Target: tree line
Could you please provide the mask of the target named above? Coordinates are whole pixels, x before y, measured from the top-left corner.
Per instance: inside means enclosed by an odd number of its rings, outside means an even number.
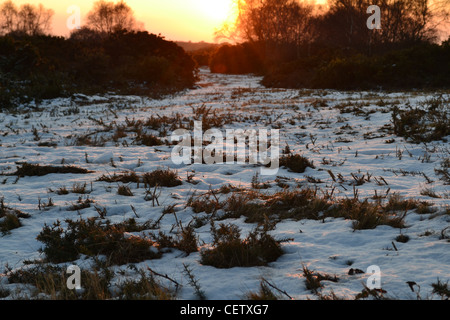
[[[209,62],[212,72],[243,73],[250,71],[265,75],[263,83],[268,86],[309,87],[330,87],[344,89],[396,86],[400,87],[421,86],[448,86],[450,81],[448,76],[449,68],[449,40],[440,44],[438,25],[449,21],[450,0],[328,0],[327,5],[317,5],[310,1],[292,0],[235,0],[238,13],[236,20],[232,25],[224,26],[216,36],[228,39],[238,44],[223,46],[214,53]],[[382,25],[381,29],[368,29],[367,22],[369,15],[366,10],[372,5],[379,6]]]
[[[158,97],[192,86],[196,77],[196,63],[180,46],[157,35],[144,31],[140,22],[135,19],[132,9],[123,1],[115,2],[102,0],[95,2],[87,17],[87,23],[72,32],[68,38],[49,35],[53,11],[40,5],[25,4],[18,7],[11,1],[5,1],[0,6],[0,108],[10,107],[26,102],[65,96],[75,93],[95,94],[109,92],[120,94],[134,94]]]

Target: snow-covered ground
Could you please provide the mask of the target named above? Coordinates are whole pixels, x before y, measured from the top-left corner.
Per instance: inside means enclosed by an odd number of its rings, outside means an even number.
[[[6,205],[29,214],[30,218],[21,220],[23,225],[0,237],[0,288],[14,288],[2,273],[24,267],[24,261],[45,258],[38,251],[44,245],[35,239],[45,224],[49,225],[57,220],[99,217],[94,207],[77,211],[67,210],[81,195],[73,193],[59,195],[54,192],[63,186],[69,189],[76,183],[86,183],[90,198],[99,206],[107,209],[107,219],[116,223],[138,216],[138,222],[158,219],[166,206],[175,205],[176,215],[166,214],[161,221],[161,231],[170,232],[178,220],[186,226],[195,216],[203,216],[184,205],[194,190],[197,194],[229,184],[249,188],[258,166],[247,164],[207,164],[175,165],[170,158],[172,147],[167,145],[152,147],[134,144],[132,133],[115,141],[109,139],[113,133],[103,129],[109,124],[122,125],[128,120],[175,114],[191,117],[194,109],[202,106],[211,107],[217,115],[231,114],[234,121],[218,129],[279,129],[281,149],[287,144],[294,153],[299,153],[313,161],[315,168],[309,168],[303,173],[294,173],[280,167],[276,176],[260,176],[260,181],[269,183],[270,187],[261,191],[269,194],[282,190],[274,180],[281,179],[293,189],[317,185],[320,190],[331,192],[337,197],[353,197],[356,189],[360,198],[397,193],[407,198],[433,202],[435,213],[423,214],[410,210],[405,219],[407,227],[401,230],[382,225],[370,230],[353,230],[352,221],[341,219],[281,221],[271,233],[276,239],[291,238],[281,246],[285,252],[278,260],[263,267],[220,269],[200,264],[200,252],[185,255],[177,250],[165,253],[162,258],[136,263],[137,267],[148,267],[183,284],[178,299],[195,299],[195,293],[183,272],[183,265],[188,265],[208,299],[244,299],[247,292],[258,291],[262,277],[294,299],[316,299],[315,295],[304,285],[303,266],[320,273],[337,275],[339,282],[323,281],[322,293],[350,299],[362,291],[372,273],[348,275],[349,268],[365,270],[370,266],[377,265],[381,272],[381,285],[386,297],[397,299],[417,299],[417,292],[412,291],[406,282],[413,281],[419,285],[421,298],[440,299],[438,295],[432,293],[432,283],[446,282],[450,279],[449,222],[450,187],[434,172],[449,155],[450,143],[441,141],[423,144],[410,144],[387,129],[391,122],[391,106],[420,106],[421,102],[436,96],[432,94],[365,92],[340,92],[329,90],[302,90],[268,89],[259,85],[260,78],[252,76],[217,75],[201,69],[198,87],[162,100],[123,96],[84,96],[46,101],[39,105],[24,106],[16,112],[0,112],[0,195]],[[130,184],[133,197],[117,196],[117,184],[97,181],[101,175],[133,171],[140,174],[163,167],[176,169],[183,182],[179,187],[162,188],[158,207],[145,200],[145,188]],[[10,175],[21,162],[49,165],[74,165],[94,171],[87,174],[52,174],[39,177],[18,177]],[[210,224],[195,229],[203,248],[212,242]],[[238,225],[244,236],[256,226],[241,219],[230,219],[226,221]],[[359,112],[341,112],[335,105],[363,103]],[[76,138],[90,133],[92,145],[77,145]],[[87,269],[91,260],[84,258],[71,263]],[[352,175],[368,177],[363,184],[353,187],[355,181]],[[411,238],[405,243],[394,241],[401,232]],[[49,202],[50,197],[54,206],[39,211],[39,203]],[[193,174],[196,185],[187,181],[188,174]],[[424,190],[433,191],[438,197],[430,197]],[[328,169],[340,180],[333,181]],[[125,275],[117,272],[117,282]],[[315,184],[311,177],[323,182]],[[106,142],[98,143],[103,136]]]

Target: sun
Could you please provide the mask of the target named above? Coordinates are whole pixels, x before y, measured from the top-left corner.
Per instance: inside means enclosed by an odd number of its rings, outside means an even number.
[[[195,3],[198,8],[198,12],[202,14],[205,18],[219,25],[225,23],[225,22],[233,19],[233,12],[234,14],[233,6],[234,0],[196,0]]]

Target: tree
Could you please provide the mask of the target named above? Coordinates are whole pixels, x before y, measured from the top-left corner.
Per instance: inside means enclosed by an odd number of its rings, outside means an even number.
[[[17,8],[11,0],[7,1],[5,1],[0,8],[0,31],[2,34],[6,34],[11,32],[15,30],[17,25],[17,18],[18,12]]]
[[[314,6],[309,1],[291,0],[235,0],[235,4],[238,14],[233,26],[225,25],[215,36],[228,38],[238,42],[248,42],[259,48],[258,50],[269,60],[283,59],[287,56],[292,56],[292,51],[297,57],[299,52],[297,49],[301,46],[311,42],[314,35],[311,22],[314,10]]]
[[[140,29],[141,24],[136,21],[133,11],[123,0],[117,3],[109,2],[101,0],[94,3],[94,7],[88,14],[87,19],[89,27],[98,32],[103,33],[112,33],[116,31],[125,30],[131,31]]]
[[[42,4],[37,5],[25,4],[18,9],[12,1],[5,1],[0,8],[0,13],[1,33],[6,34],[15,32],[30,35],[36,35],[48,33],[51,28],[51,21],[54,11],[50,9],[46,9]]]
[[[414,43],[434,41],[435,36],[435,32],[431,22],[433,19],[433,13],[430,9],[431,0],[329,0],[329,10],[322,15],[319,20],[317,33],[321,42],[350,51],[371,53],[374,48],[382,50],[398,47],[407,47]],[[381,29],[377,30],[369,30],[366,26],[366,22],[369,16],[366,10],[370,5],[377,5],[381,11]]]
[[[54,13],[53,9],[47,9],[41,4],[36,6],[29,4],[25,4],[20,7],[18,14],[18,24],[17,31],[30,35],[36,35],[43,34],[47,33],[50,29],[51,25],[51,19]]]

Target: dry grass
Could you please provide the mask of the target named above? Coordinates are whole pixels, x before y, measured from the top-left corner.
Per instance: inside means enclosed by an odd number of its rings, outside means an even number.
[[[42,166],[38,164],[23,163],[17,170],[13,175],[16,175],[20,177],[31,176],[43,176],[49,174],[70,174],[68,173],[77,174],[84,174],[92,172],[87,170],[86,169],[74,166],[63,166],[59,167],[55,166]]]
[[[151,172],[145,173],[143,176],[143,182],[146,187],[153,187],[157,186],[162,187],[173,187],[178,186],[182,184],[182,182],[178,175],[177,171],[172,170],[168,169],[158,169]]]

